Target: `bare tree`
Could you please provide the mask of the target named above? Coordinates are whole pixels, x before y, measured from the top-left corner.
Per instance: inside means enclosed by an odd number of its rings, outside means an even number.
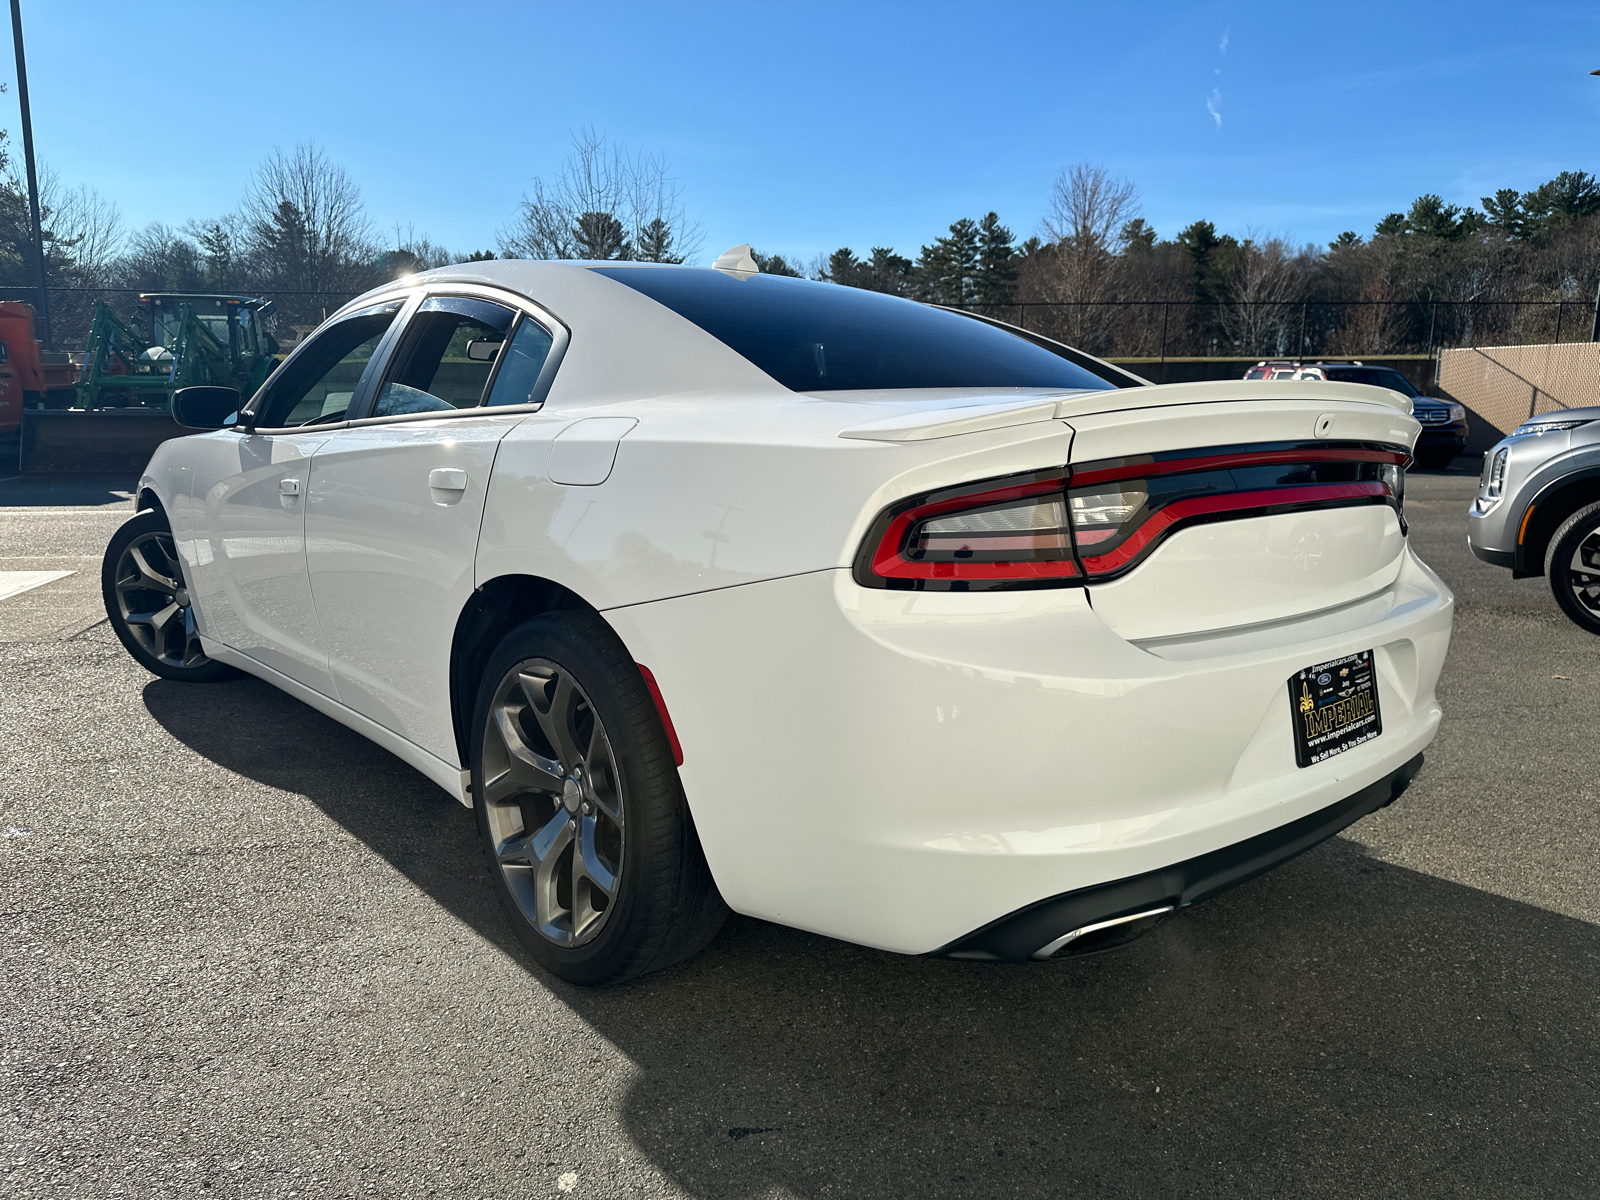
[[[126,240],[120,212],[114,203],[85,184],[69,190],[61,186],[56,175],[50,171],[41,182],[41,205],[49,214],[50,235],[57,246],[71,257],[75,285],[94,287],[106,286]]]
[[[320,148],[310,143],[300,143],[290,152],[275,147],[261,163],[249,183],[242,208],[245,243],[261,281],[278,290],[334,293],[358,291],[373,281],[369,263],[376,254],[359,187],[344,169],[331,162]]]
[[[159,222],[154,222],[130,236],[127,248],[118,265],[119,284],[124,289],[158,291],[201,291],[205,289],[205,264],[194,242],[178,231]]]
[[[394,248],[381,254],[376,263],[376,270],[385,278],[392,279],[449,265],[457,259],[448,250],[432,241],[426,234],[417,234],[413,225],[408,224],[403,231],[398,220],[393,228]]]
[[[1097,303],[1109,298],[1117,268],[1117,236],[1139,213],[1137,186],[1095,164],[1079,163],[1059,173],[1052,187],[1049,209],[1041,225],[1048,242],[1034,274],[1034,287],[1040,299],[1077,306],[1060,310],[1056,332],[1071,344],[1089,346],[1105,340],[1108,325],[1115,321],[1115,312],[1100,309]]]
[[[688,218],[681,202],[681,189],[663,158],[617,146],[592,129],[583,129],[574,138],[573,150],[552,180],[535,179],[529,192],[524,195],[517,219],[498,234],[502,257],[545,259],[637,259],[645,261],[682,262],[698,254],[703,236],[699,225]]]
[[[1239,246],[1225,284],[1225,303],[1218,316],[1224,333],[1241,354],[1281,354],[1297,348],[1289,342],[1288,324],[1291,307],[1304,295],[1302,266],[1284,239],[1275,237],[1263,240],[1247,237]]]

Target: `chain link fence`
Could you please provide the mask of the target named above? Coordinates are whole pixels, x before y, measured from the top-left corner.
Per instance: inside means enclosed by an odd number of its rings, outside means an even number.
[[[1431,356],[1446,348],[1594,341],[1600,329],[1600,311],[1588,301],[1316,301],[1239,303],[1168,301],[1022,302],[969,308],[1105,358],[1165,360],[1172,358],[1245,357],[1308,359],[1319,357]]]
[[[1120,300],[1085,302],[1021,302],[968,306],[968,310],[1016,325],[1102,357],[1161,362],[1175,358],[1274,358],[1433,356],[1441,349],[1595,341],[1600,330],[1600,312],[1588,301],[1321,301],[1232,303],[1190,301]],[[97,301],[104,301],[127,324],[139,313],[139,289],[53,288],[49,289],[50,348],[76,355],[83,351]],[[285,350],[356,294],[326,291],[270,291],[253,293],[276,303],[266,325]],[[0,299],[37,303],[37,288],[25,286],[0,286]]]

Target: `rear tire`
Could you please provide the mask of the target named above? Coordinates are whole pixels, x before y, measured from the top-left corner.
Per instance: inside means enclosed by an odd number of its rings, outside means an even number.
[[[1572,621],[1590,633],[1600,635],[1600,501],[1578,509],[1559,526],[1552,538],[1546,556],[1545,571],[1557,603]]]
[[[717,934],[728,912],[710,875],[658,714],[634,661],[609,627],[590,613],[563,610],[535,618],[505,636],[488,663],[475,705],[470,744],[474,810],[490,874],[518,938],[540,964],[567,982],[585,986],[613,984],[674,964],[701,950]]]
[[[102,594],[109,621],[120,641],[139,664],[160,677],[186,682],[216,682],[237,676],[236,669],[206,657],[200,642],[179,556],[165,515],[148,509],[121,525],[109,542],[102,565]]]

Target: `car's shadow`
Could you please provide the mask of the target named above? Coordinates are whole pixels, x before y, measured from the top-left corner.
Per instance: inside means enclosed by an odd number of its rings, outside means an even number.
[[[621,1116],[640,1151],[695,1197],[1098,1195],[1554,1196],[1592,1194],[1600,1148],[1596,999],[1600,992],[1600,929],[1573,919],[1373,860],[1340,838],[1265,877],[1187,913],[1121,953],[1045,967],[990,966],[892,956],[739,917],[693,962],[621,988],[590,992],[564,986],[535,967],[514,940],[488,886],[471,814],[383,751],[264,684],[248,680],[202,688],[155,681],[143,692],[148,711],[184,745],[236,773],[307,797],[459,919],[493,943],[639,1066]],[[524,1118],[533,1128],[542,1105],[530,1102]]]

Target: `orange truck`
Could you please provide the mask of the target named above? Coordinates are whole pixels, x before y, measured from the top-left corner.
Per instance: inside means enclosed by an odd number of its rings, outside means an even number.
[[[24,408],[68,408],[74,401],[79,369],[69,361],[65,353],[44,351],[35,337],[34,312],[31,305],[15,301],[0,301],[0,436],[20,429]]]

